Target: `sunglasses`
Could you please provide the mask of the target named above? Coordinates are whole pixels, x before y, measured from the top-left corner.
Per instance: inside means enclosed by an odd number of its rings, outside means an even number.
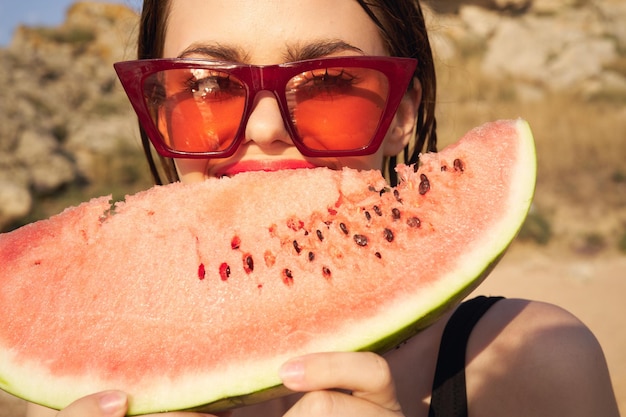
[[[120,62],[113,65],[144,130],[155,148],[162,156],[176,158],[221,158],[233,155],[244,138],[246,125],[252,111],[256,95],[262,91],[272,92],[276,98],[285,126],[294,144],[303,155],[309,157],[353,156],[372,154],[380,147],[396,111],[413,78],[417,60],[410,58],[355,56],[317,59],[266,66],[260,66],[196,59],[157,59]]]

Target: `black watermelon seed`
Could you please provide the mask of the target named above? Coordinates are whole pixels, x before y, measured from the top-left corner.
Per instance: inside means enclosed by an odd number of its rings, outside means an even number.
[[[377,258],[381,259],[382,257],[382,256],[380,252],[376,252],[375,255]]]
[[[341,222],[339,226],[343,233],[347,235],[349,232],[346,225],[344,224],[346,223]]]
[[[322,241],[324,240],[324,237],[321,231],[319,230],[317,230],[316,233],[319,240]]]
[[[427,193],[430,189],[430,184],[428,179],[426,175],[421,173],[420,177],[419,192],[420,195],[423,195]]]
[[[381,215],[383,214],[379,206],[375,205],[373,207],[374,212],[379,216],[383,216]]]
[[[399,220],[401,217],[401,213],[399,209],[397,208],[393,208],[392,211],[392,217],[394,221],[397,220]]]
[[[297,254],[300,254],[302,250],[302,248],[301,248],[296,240],[293,241],[293,246]]]
[[[368,222],[371,221],[371,214],[367,211],[364,212],[366,218]]]
[[[402,197],[401,199],[400,194],[398,190],[396,189],[394,189],[393,193],[396,200],[398,202],[402,204],[403,202]]]
[[[325,278],[330,278],[331,276],[331,272],[329,268],[325,266],[322,269],[323,274]]]
[[[283,282],[287,285],[292,285],[293,283],[293,278],[292,271],[288,269],[284,269],[282,273],[282,278]]]
[[[464,163],[459,159],[455,159],[453,162],[454,170],[459,172],[463,172],[464,170]]]
[[[244,254],[244,268],[245,272],[249,274],[249,273],[253,272],[254,268],[254,264],[252,256],[250,254],[246,254],[245,256]]]
[[[383,234],[385,238],[388,242],[392,242],[394,240],[394,236],[393,231],[387,228],[385,228]]]
[[[407,225],[412,228],[418,228],[421,226],[421,222],[419,218],[415,217],[410,217],[407,221]]]
[[[220,277],[222,281],[227,281],[227,280],[230,276],[231,273],[229,265],[226,263],[222,263],[220,266],[219,271]]]
[[[368,242],[368,238],[366,236],[358,234],[354,234],[353,238],[357,245],[362,246],[362,247],[367,246]]]
[[[312,252],[308,252],[308,257],[309,261],[313,261],[315,258],[315,254]]]

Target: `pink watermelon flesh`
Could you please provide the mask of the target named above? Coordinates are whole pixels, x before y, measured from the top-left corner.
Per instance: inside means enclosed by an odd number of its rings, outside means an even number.
[[[209,409],[226,408],[271,397],[280,382],[276,371],[284,360],[300,354],[319,351],[387,350],[416,333],[468,294],[484,278],[517,233],[529,208],[534,188],[535,158],[532,135],[526,121],[514,120],[484,124],[438,154],[423,154],[419,170],[404,166],[398,168],[401,185],[390,190],[378,172],[321,169],[242,174],[191,185],[175,184],[151,188],[111,207],[108,197],[100,198],[0,236],[0,388],[48,407],[62,408],[80,396],[106,389],[120,389],[131,393],[130,412],[137,414],[210,405]]]

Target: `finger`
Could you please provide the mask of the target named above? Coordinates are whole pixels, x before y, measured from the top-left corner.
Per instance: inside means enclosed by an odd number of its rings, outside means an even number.
[[[105,391],[100,393],[94,394],[78,399],[57,414],[57,417],[82,417],[86,416],[95,417],[123,417],[127,410],[127,397],[125,393],[118,391]]]
[[[125,416],[128,406],[128,397],[124,392],[118,391],[105,391],[80,398],[58,413],[56,417],[121,417]],[[167,417],[210,417],[213,415],[185,412],[179,412],[175,413],[169,413]],[[225,412],[215,415],[218,417],[226,417],[230,416],[231,412]],[[163,413],[158,415],[162,417]]]
[[[342,389],[350,391],[354,397],[364,399],[388,409],[397,411],[401,410],[396,397],[394,382],[387,362],[381,356],[367,352],[343,352],[311,354],[292,359],[284,364],[279,371],[280,376],[285,386],[295,391],[313,391],[333,389]]]
[[[345,417],[349,416],[366,417],[398,417],[402,413],[398,410],[392,410],[386,409],[379,405],[364,399],[334,391],[323,390],[321,391],[315,391],[306,393],[283,417]]]

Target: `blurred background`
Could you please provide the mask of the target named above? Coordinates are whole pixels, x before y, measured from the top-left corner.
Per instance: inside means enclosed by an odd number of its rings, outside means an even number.
[[[482,289],[489,292],[540,299],[560,304],[576,313],[595,331],[607,354],[623,414],[626,410],[626,335],[622,325],[626,312],[622,298],[626,291],[626,26],[626,3],[621,0],[433,0],[424,3],[438,70],[438,119],[440,148],[454,141],[471,128],[489,120],[522,117],[529,121],[535,135],[538,157],[538,181],[534,206],[516,243]],[[45,0],[22,2],[0,0],[0,229],[1,233],[52,215],[92,197],[111,194],[116,200],[152,185],[142,153],[135,118],[114,73],[112,62],[135,58],[138,0],[121,0],[116,3]],[[22,405],[9,399],[5,415],[0,404],[0,417],[19,414]]]

